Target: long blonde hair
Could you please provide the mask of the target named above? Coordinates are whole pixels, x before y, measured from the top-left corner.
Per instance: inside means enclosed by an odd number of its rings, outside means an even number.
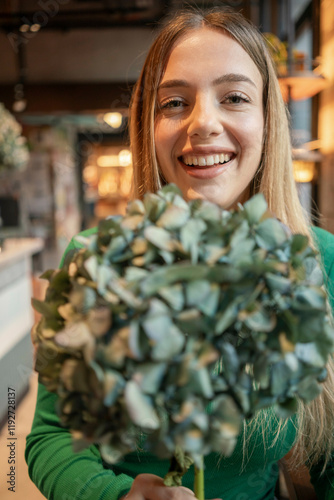
[[[205,12],[194,9],[179,12],[165,24],[149,51],[141,73],[134,90],[130,107],[130,119],[129,124],[134,170],[134,196],[142,198],[146,192],[156,192],[165,182],[160,171],[155,152],[154,131],[157,91],[174,44],[183,34],[206,27],[227,33],[237,41],[252,59],[260,72],[263,81],[264,129],[263,151],[259,167],[251,185],[251,195],[260,192],[264,194],[271,212],[291,229],[293,233],[300,233],[308,235],[313,246],[314,244],[310,230],[310,225],[300,204],[293,175],[288,113],[281,94],[274,66],[261,33],[239,13],[227,9],[218,8]],[[328,376],[321,395],[309,405],[300,404],[299,417],[299,426],[295,456],[297,461],[309,460],[311,464],[316,463],[322,457],[327,462],[334,447],[333,417],[334,409],[334,372],[332,360],[328,365]]]

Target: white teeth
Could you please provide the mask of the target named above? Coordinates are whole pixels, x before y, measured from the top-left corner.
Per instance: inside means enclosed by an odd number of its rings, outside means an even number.
[[[192,166],[190,165],[207,166],[213,166],[214,164],[223,163],[230,161],[232,156],[231,154],[213,154],[215,155],[199,156],[186,155],[182,157],[183,162],[187,165]]]

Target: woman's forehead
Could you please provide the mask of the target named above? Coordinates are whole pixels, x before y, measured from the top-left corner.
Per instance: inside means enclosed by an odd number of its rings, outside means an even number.
[[[229,34],[222,30],[205,27],[201,27],[184,34],[175,42],[169,54],[161,81],[161,83],[165,80],[172,77],[189,76],[198,72],[204,72],[213,74],[221,72],[225,72],[248,75],[258,86],[262,85],[262,77],[257,67],[252,59],[241,45]]]

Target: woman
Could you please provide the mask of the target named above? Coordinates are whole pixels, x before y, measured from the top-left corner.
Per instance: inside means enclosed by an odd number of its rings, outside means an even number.
[[[334,246],[334,237],[321,230],[311,232],[300,205],[293,180],[288,122],[274,69],[261,35],[240,14],[217,10],[205,14],[193,11],[179,14],[164,27],[150,50],[134,92],[130,117],[130,130],[134,163],[134,177],[135,195],[141,197],[148,191],[154,191],[167,182],[174,182],[180,187],[186,199],[205,198],[220,204],[225,208],[233,208],[258,191],[263,192],[273,213],[294,231],[313,236],[322,255],[325,271],[329,277],[328,284],[329,297],[333,293],[332,272],[333,258],[328,246]],[[321,396],[309,407],[301,407],[298,417],[281,424],[270,411],[260,413],[254,422],[246,424],[233,454],[229,459],[212,454],[205,458],[207,498],[219,497],[225,500],[256,500],[273,499],[278,473],[277,462],[295,445],[297,461],[308,461],[319,498],[332,498],[334,475],[331,459],[334,443],[332,417],[334,408],[332,367]],[[166,488],[161,480],[168,468],[168,463],[143,452],[131,454],[111,469],[104,468],[98,449],[94,446],[78,455],[71,452],[71,437],[60,425],[54,411],[55,397],[40,386],[35,418],[31,433],[27,438],[26,457],[32,479],[49,499],[117,499],[126,495],[127,500],[160,500],[172,498],[184,500],[191,497],[192,473],[188,472],[184,478],[184,488]],[[79,244],[71,242],[70,249]]]

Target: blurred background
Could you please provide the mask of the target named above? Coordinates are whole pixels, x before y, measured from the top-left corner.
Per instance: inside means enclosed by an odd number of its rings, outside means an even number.
[[[71,237],[81,230],[96,225],[99,220],[109,215],[123,213],[131,191],[132,160],[127,131],[128,110],[132,88],[139,75],[144,58],[162,19],[184,5],[207,7],[227,5],[241,12],[265,33],[276,64],[283,96],[290,110],[295,179],[304,209],[311,215],[313,223],[334,233],[334,2],[330,0],[234,0],[228,1],[131,0],[0,0],[0,381],[0,420],[2,437],[7,438],[7,386],[15,387],[17,400],[17,430],[20,465],[17,480],[18,498],[43,498],[29,480],[23,457],[25,436],[30,430],[36,394],[36,377],[33,373],[33,352],[29,330],[36,319],[30,305],[31,296],[43,298],[45,283],[38,278],[43,270],[56,267]],[[9,493],[6,486],[7,458],[4,446],[0,451],[0,470],[4,480],[0,482],[0,497],[5,498]]]

